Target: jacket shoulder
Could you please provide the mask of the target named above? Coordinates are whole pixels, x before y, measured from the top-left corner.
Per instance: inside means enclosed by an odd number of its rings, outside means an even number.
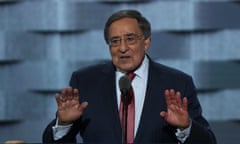
[[[73,72],[73,74],[78,75],[89,75],[98,74],[104,72],[111,71],[113,69],[113,65],[112,65],[111,61],[104,61],[97,63],[93,64],[80,68],[77,70]]]
[[[154,62],[151,63],[153,69],[159,72],[160,74],[165,75],[174,76],[172,77],[178,76],[188,78],[192,77],[190,75],[178,69],[168,66],[165,65],[160,63]]]

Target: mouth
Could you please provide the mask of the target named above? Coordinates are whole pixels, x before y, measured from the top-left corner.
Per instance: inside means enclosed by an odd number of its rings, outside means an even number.
[[[121,56],[118,58],[123,59],[129,59],[131,57],[129,56]]]

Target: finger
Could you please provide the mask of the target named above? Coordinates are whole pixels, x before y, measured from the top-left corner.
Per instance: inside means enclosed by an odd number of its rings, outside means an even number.
[[[70,100],[73,98],[73,91],[72,87],[68,87],[67,90],[67,99]]]
[[[170,95],[173,96],[175,95],[175,90],[174,89],[170,89]]]
[[[164,119],[166,119],[168,115],[165,111],[161,111],[163,112],[160,112],[160,116]]]
[[[184,97],[183,100],[183,110],[188,111],[188,101],[187,97]]]
[[[73,89],[73,97],[75,100],[79,100],[79,94],[78,89]]]
[[[170,89],[170,93],[169,91],[170,95],[169,93],[170,99],[170,103],[174,105],[178,104],[177,103],[176,101],[175,90],[174,89]]]
[[[61,96],[57,93],[56,92],[55,97],[56,101],[58,106],[60,106],[61,102]]]
[[[88,102],[84,102],[80,104],[79,107],[79,111],[83,112],[87,107],[88,106]]]
[[[61,97],[61,101],[65,101],[67,98],[67,92],[66,88],[63,88],[61,91],[62,96]]]
[[[176,106],[180,107],[178,108],[182,107],[181,93],[178,91],[176,94],[175,99],[176,97]]]
[[[167,106],[171,105],[170,104],[170,93],[168,89],[166,90],[165,91],[165,98]]]

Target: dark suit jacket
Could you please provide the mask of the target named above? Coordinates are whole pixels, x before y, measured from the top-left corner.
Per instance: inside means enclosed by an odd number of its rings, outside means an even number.
[[[182,96],[187,96],[188,100],[188,108],[190,116],[192,120],[192,126],[190,136],[187,141],[187,143],[195,144],[199,143],[204,144],[212,144],[216,143],[214,135],[210,129],[207,121],[203,117],[201,107],[196,95],[196,90],[191,77],[177,70],[155,63],[150,60],[148,82],[145,100],[140,122],[134,142],[137,143],[176,143],[178,142],[175,135],[176,128],[169,125],[161,118],[159,113],[162,111],[166,111],[166,106],[164,92],[167,89],[174,89],[181,92]],[[121,128],[116,97],[115,74],[115,69],[111,61],[106,63],[93,66],[74,72],[70,81],[70,85],[75,88],[79,89],[79,91],[81,102],[88,101],[89,105],[81,118],[73,124],[69,133],[61,139],[55,142],[76,142],[76,135],[80,132],[84,142],[96,142],[121,143]],[[43,142],[53,142],[52,126],[56,123],[54,119],[45,130],[43,137]]]

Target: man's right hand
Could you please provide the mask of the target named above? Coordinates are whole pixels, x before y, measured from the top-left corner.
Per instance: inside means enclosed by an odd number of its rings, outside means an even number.
[[[72,89],[72,87],[67,87],[69,88],[63,88],[61,92],[62,94],[61,96],[57,93],[55,96],[57,102],[58,108],[58,124],[60,125],[64,125],[71,124],[76,120],[81,117],[81,116],[86,108],[87,108],[88,104],[88,102],[82,102],[80,105],[78,89]]]

